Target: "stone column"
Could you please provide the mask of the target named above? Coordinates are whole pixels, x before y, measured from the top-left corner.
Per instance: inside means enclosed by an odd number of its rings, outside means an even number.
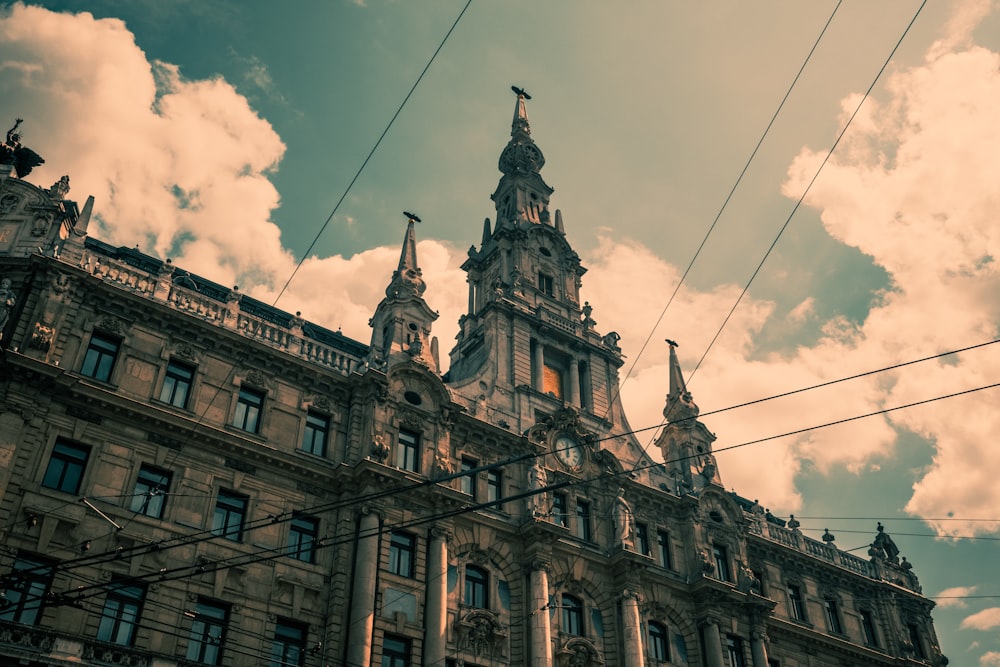
[[[535,372],[533,377],[534,389],[539,392],[543,392],[544,382],[544,346],[540,340],[536,340],[534,352],[533,366]]]
[[[351,598],[347,663],[353,667],[370,667],[371,661],[373,626],[374,627],[375,586],[378,563],[379,539],[379,514],[372,507],[366,506],[361,509],[360,527],[354,571],[352,600]]]
[[[753,667],[768,667],[768,661],[766,645],[768,638],[766,631],[762,628],[755,628],[752,633],[752,639],[751,643]]]
[[[704,621],[703,628],[707,667],[724,667],[724,663],[719,625],[717,619],[713,618],[709,618]]]
[[[426,630],[424,648],[424,665],[445,665],[446,655],[447,591],[448,558],[447,549],[448,530],[436,527],[431,529],[427,571],[425,620]]]
[[[531,563],[530,580],[531,594],[531,606],[532,614],[530,624],[531,632],[529,664],[535,667],[552,667],[550,613],[548,607],[549,596],[547,574],[548,563],[539,560]]]
[[[624,664],[634,667],[642,667],[645,663],[639,612],[640,593],[626,588],[622,595],[622,604],[624,639]]]
[[[581,407],[580,379],[579,366],[579,362],[575,359],[571,359],[569,370],[570,392],[570,403],[577,408]]]

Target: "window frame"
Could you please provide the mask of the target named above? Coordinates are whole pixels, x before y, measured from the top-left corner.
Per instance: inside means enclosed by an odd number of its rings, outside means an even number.
[[[635,522],[635,545],[637,553],[646,556],[650,556],[650,546],[648,524],[641,522]]]
[[[801,622],[808,622],[805,609],[805,601],[802,592],[801,586],[797,583],[792,582],[786,585],[786,594],[788,598],[790,616],[793,620]]]
[[[123,339],[121,337],[98,330],[94,330],[91,334],[80,369],[79,374],[97,381],[110,384],[117,362],[122,350]]]
[[[0,620],[29,625],[38,625],[45,608],[45,599],[52,585],[56,564],[45,559],[29,554],[19,553],[12,564],[9,576],[16,576],[21,583],[17,586],[6,586],[7,607],[0,609]]]
[[[713,557],[716,571],[717,579],[722,582],[728,583],[732,583],[733,579],[730,567],[729,553],[727,547],[721,544],[713,543],[712,548]]]
[[[101,613],[96,636],[97,640],[113,644],[130,647],[135,645],[136,636],[138,631],[147,589],[146,585],[131,583],[123,579],[112,584],[108,591]]]
[[[729,667],[746,667],[746,662],[744,652],[744,643],[742,638],[734,635],[726,635],[726,647],[729,659]]]
[[[396,575],[410,579],[415,578],[415,565],[417,540],[416,535],[403,531],[391,531],[390,538],[388,571]]]
[[[560,630],[565,634],[582,637],[585,636],[584,619],[584,605],[582,600],[575,596],[565,593],[561,595],[561,604],[562,614]]]
[[[460,479],[460,491],[465,494],[470,496],[473,501],[477,500],[476,485],[478,474],[464,474]],[[472,458],[462,456],[460,463],[460,472],[464,473],[468,473],[479,466],[478,461]]]
[[[268,667],[285,667],[292,666],[301,667],[305,662],[305,658],[307,654],[308,625],[283,618],[278,618],[276,622],[272,641],[271,660]]]
[[[49,455],[48,461],[40,485],[45,488],[78,496],[82,485],[92,447],[61,438],[57,438]]]
[[[383,639],[381,663],[381,667],[409,667],[411,663],[411,640],[407,638],[395,635],[385,634]],[[390,643],[394,644],[390,648]]]
[[[292,519],[289,524],[288,543],[288,555],[294,559],[311,564],[316,563],[316,550],[318,546],[319,520],[314,517],[293,515]]]
[[[840,612],[838,600],[828,597],[823,600],[824,611],[828,628],[832,634],[843,635],[844,633],[843,624],[840,618]]]
[[[193,389],[196,366],[171,358],[168,362],[159,396],[159,402],[187,411]],[[182,397],[178,401],[178,391],[183,391]],[[183,377],[186,372],[187,377]]]
[[[227,489],[219,489],[213,511],[211,532],[215,535],[236,542],[242,542],[244,526],[249,510],[249,497]],[[239,516],[238,527],[234,532],[231,519],[235,516]]]
[[[465,584],[463,594],[463,603],[468,607],[490,610],[489,590],[490,574],[486,569],[473,565],[466,565],[465,570]]]
[[[663,530],[657,530],[657,548],[661,566],[667,569],[673,569],[672,555],[672,551],[669,531]]]
[[[129,509],[138,514],[162,520],[165,511],[166,499],[172,479],[172,473],[167,470],[147,464],[141,464],[135,480]],[[146,486],[144,490],[140,491],[140,486]],[[158,475],[159,479],[153,477]]]
[[[568,528],[569,523],[568,512],[568,497],[565,493],[554,492],[553,497],[552,512],[553,524]]]
[[[305,416],[302,439],[300,443],[300,449],[306,453],[325,458],[327,454],[331,425],[330,416],[312,409],[308,409]]]
[[[222,665],[223,651],[231,606],[199,597],[195,609],[191,612],[185,612],[192,620],[185,656],[187,660],[210,665]],[[211,633],[216,628],[219,632],[216,637]]]
[[[551,297],[555,297],[555,283],[554,276],[543,271],[539,270],[538,273],[538,287],[539,291]]]
[[[420,450],[421,438],[420,433],[404,429],[400,429],[397,435],[396,468],[412,472],[420,473]]]
[[[650,656],[653,661],[658,662],[670,662],[670,657],[669,636],[667,626],[657,621],[649,621],[647,624],[647,633],[649,638]]]
[[[503,499],[503,471],[498,468],[492,468],[486,472],[486,501],[499,503],[491,509],[502,509],[502,503],[498,502]]]
[[[266,391],[253,387],[241,384],[237,396],[232,423],[232,426],[243,431],[256,435],[260,433],[263,421],[264,405],[266,398]]]
[[[859,620],[866,645],[877,648],[880,646],[878,641],[877,626],[874,614],[870,609],[861,609],[859,612]]]
[[[578,538],[584,541],[591,542],[593,538],[591,522],[591,503],[583,499],[577,499],[575,517],[576,517],[575,534]]]

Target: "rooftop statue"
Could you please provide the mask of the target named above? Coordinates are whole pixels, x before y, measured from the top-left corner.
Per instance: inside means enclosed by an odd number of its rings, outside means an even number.
[[[33,150],[21,145],[20,140],[22,135],[16,131],[24,119],[18,118],[12,128],[7,132],[5,142],[0,148],[0,164],[14,165],[18,177],[24,178],[36,167],[44,163],[44,159]]]

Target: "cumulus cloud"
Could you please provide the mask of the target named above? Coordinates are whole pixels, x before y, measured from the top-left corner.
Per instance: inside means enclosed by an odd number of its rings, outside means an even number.
[[[967,602],[963,598],[974,594],[979,587],[974,586],[961,586],[949,588],[942,591],[933,597],[939,609],[952,607],[957,608],[966,608]]]
[[[1000,666],[1000,652],[991,651],[982,655],[979,660],[979,664],[983,667],[993,667]]]
[[[961,628],[965,629],[988,630],[993,628],[1000,627],[1000,607],[991,607],[966,617],[961,624]]]

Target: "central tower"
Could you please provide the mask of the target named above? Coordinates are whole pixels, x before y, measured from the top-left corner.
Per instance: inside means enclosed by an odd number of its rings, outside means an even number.
[[[561,211],[550,212],[550,197],[554,191],[539,174],[546,160],[532,138],[525,102],[531,97],[518,88],[510,138],[499,158],[500,181],[492,197],[496,209],[494,225],[486,218],[479,248],[472,246],[462,267],[469,277],[468,312],[462,317],[447,379],[452,388],[502,413],[493,421],[514,419],[517,430],[523,432],[540,418],[566,407],[574,408],[593,431],[607,432],[622,429],[624,419],[617,396],[617,373],[623,361],[615,332],[603,336],[596,331],[589,304],[580,302],[579,291],[585,269],[566,237]]]

